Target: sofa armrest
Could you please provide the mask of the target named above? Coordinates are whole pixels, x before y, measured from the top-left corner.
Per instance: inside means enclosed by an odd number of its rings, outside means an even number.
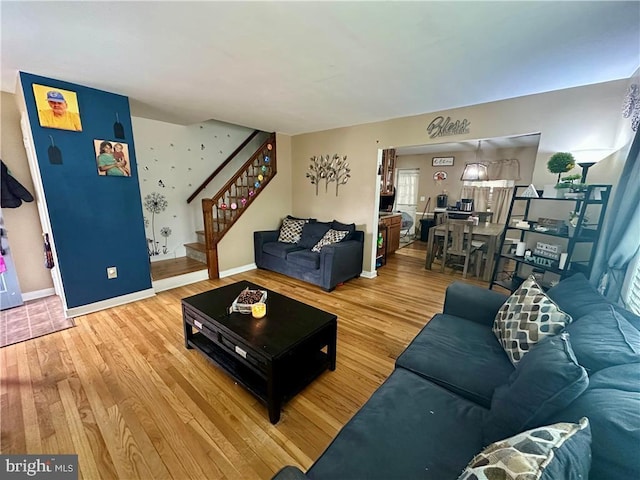
[[[279,230],[272,230],[268,231],[254,231],[254,259],[257,266],[261,267],[262,263],[263,247],[264,243],[275,242],[278,240],[279,234]]]
[[[292,466],[286,466],[276,473],[272,480],[308,480],[308,478],[301,470],[296,467]]]
[[[498,311],[503,304],[507,300],[508,296],[502,293],[461,282],[454,282],[447,287],[444,308],[444,313],[463,318],[479,323],[488,325],[492,325]]]
[[[363,253],[363,243],[358,240],[347,240],[323,247],[321,251],[320,268],[322,272],[321,287],[329,291],[335,288],[336,285],[349,279],[359,276],[362,271]]]

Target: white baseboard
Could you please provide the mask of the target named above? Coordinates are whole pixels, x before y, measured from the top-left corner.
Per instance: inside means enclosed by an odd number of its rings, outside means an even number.
[[[55,288],[49,288],[30,292],[22,293],[22,297],[23,301],[28,301],[55,295]]]
[[[71,308],[65,311],[67,318],[80,316],[125,304],[155,296],[155,292],[153,288],[144,290],[116,297],[94,303]]]
[[[246,265],[227,270],[219,272],[219,277],[222,278],[230,276],[248,271],[257,269],[257,267],[255,263],[251,263]]]
[[[190,273],[155,281],[152,282],[152,286],[156,293],[194,283],[208,279],[208,271],[205,267],[205,269]]]
[[[175,253],[168,253],[166,254],[162,254],[150,256],[150,262],[154,262],[172,259],[173,259],[177,258]]]
[[[377,276],[377,271],[373,270],[375,271],[362,271],[360,275],[362,277],[370,279],[378,277]]]

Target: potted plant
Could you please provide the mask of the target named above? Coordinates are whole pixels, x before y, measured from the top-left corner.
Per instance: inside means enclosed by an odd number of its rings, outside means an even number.
[[[559,184],[560,180],[560,175],[569,171],[574,168],[576,164],[575,159],[571,153],[565,152],[558,152],[553,154],[548,161],[547,166],[548,170],[552,173],[558,173],[557,181]]]
[[[560,175],[569,171],[575,167],[575,159],[571,153],[565,152],[557,152],[550,157],[547,163],[547,167],[550,172],[558,175],[557,180],[557,184],[560,183]],[[555,189],[554,185],[545,185],[543,195],[543,197],[550,198],[562,198],[564,192]]]
[[[560,182],[555,185],[555,189],[562,190],[564,191],[564,198],[575,199],[580,199],[584,198],[584,193],[587,189],[588,185],[577,181],[581,179],[581,174],[576,174],[562,177]]]

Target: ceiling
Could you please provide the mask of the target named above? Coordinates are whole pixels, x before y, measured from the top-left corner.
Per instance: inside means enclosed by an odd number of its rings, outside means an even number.
[[[631,77],[640,65],[640,2],[453,2],[15,2],[1,1],[1,89],[13,93],[18,70],[93,87],[130,97],[133,115],[186,125],[212,119],[264,130],[295,134],[379,121],[583,85]]]
[[[506,137],[496,137],[487,139],[457,142],[451,142],[434,144],[398,147],[395,152],[397,156],[441,153],[448,152],[456,152],[475,151],[479,149],[483,151],[502,149],[508,149],[528,147],[537,147],[540,139],[540,134],[525,135]]]

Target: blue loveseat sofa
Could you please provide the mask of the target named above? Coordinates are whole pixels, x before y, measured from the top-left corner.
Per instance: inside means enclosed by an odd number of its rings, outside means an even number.
[[[559,422],[577,423],[583,416],[588,419],[592,444],[569,445],[577,457],[566,461],[556,452],[556,462],[548,465],[542,478],[553,480],[575,479],[612,480],[640,478],[640,317],[610,303],[593,289],[583,275],[574,275],[549,290],[546,295],[574,319],[564,331],[535,345],[515,368],[492,331],[492,322],[508,296],[456,281],[447,290],[443,313],[435,315],[398,358],[394,371],[347,424],[306,473],[293,466],[284,467],[276,476],[276,480],[321,479],[425,479],[442,480],[457,479],[471,460],[491,442],[492,416],[509,415],[529,406],[538,389],[553,381],[555,355],[539,356],[525,367],[530,370],[539,367],[553,373],[529,376],[529,382],[522,384],[517,377],[527,356],[554,342],[563,351],[565,338],[572,342],[574,355],[568,360],[573,372],[582,368],[581,378],[566,379],[572,388],[579,383],[584,391],[566,406],[554,410],[555,396],[536,410],[534,428]],[[519,387],[522,394],[501,395],[502,401],[496,402],[500,389]],[[584,473],[575,472],[580,462]]]
[[[326,291],[332,291],[339,284],[360,276],[362,271],[364,240],[364,232],[356,229],[355,224],[345,224],[334,220],[330,222],[320,222],[314,219],[294,219],[304,221],[301,235],[295,242],[289,243],[278,241],[280,230],[260,231],[254,232],[254,254],[256,267],[281,273],[319,286]],[[347,231],[346,236],[339,242],[324,246],[317,253],[311,250],[324,236],[331,229],[338,231]]]

